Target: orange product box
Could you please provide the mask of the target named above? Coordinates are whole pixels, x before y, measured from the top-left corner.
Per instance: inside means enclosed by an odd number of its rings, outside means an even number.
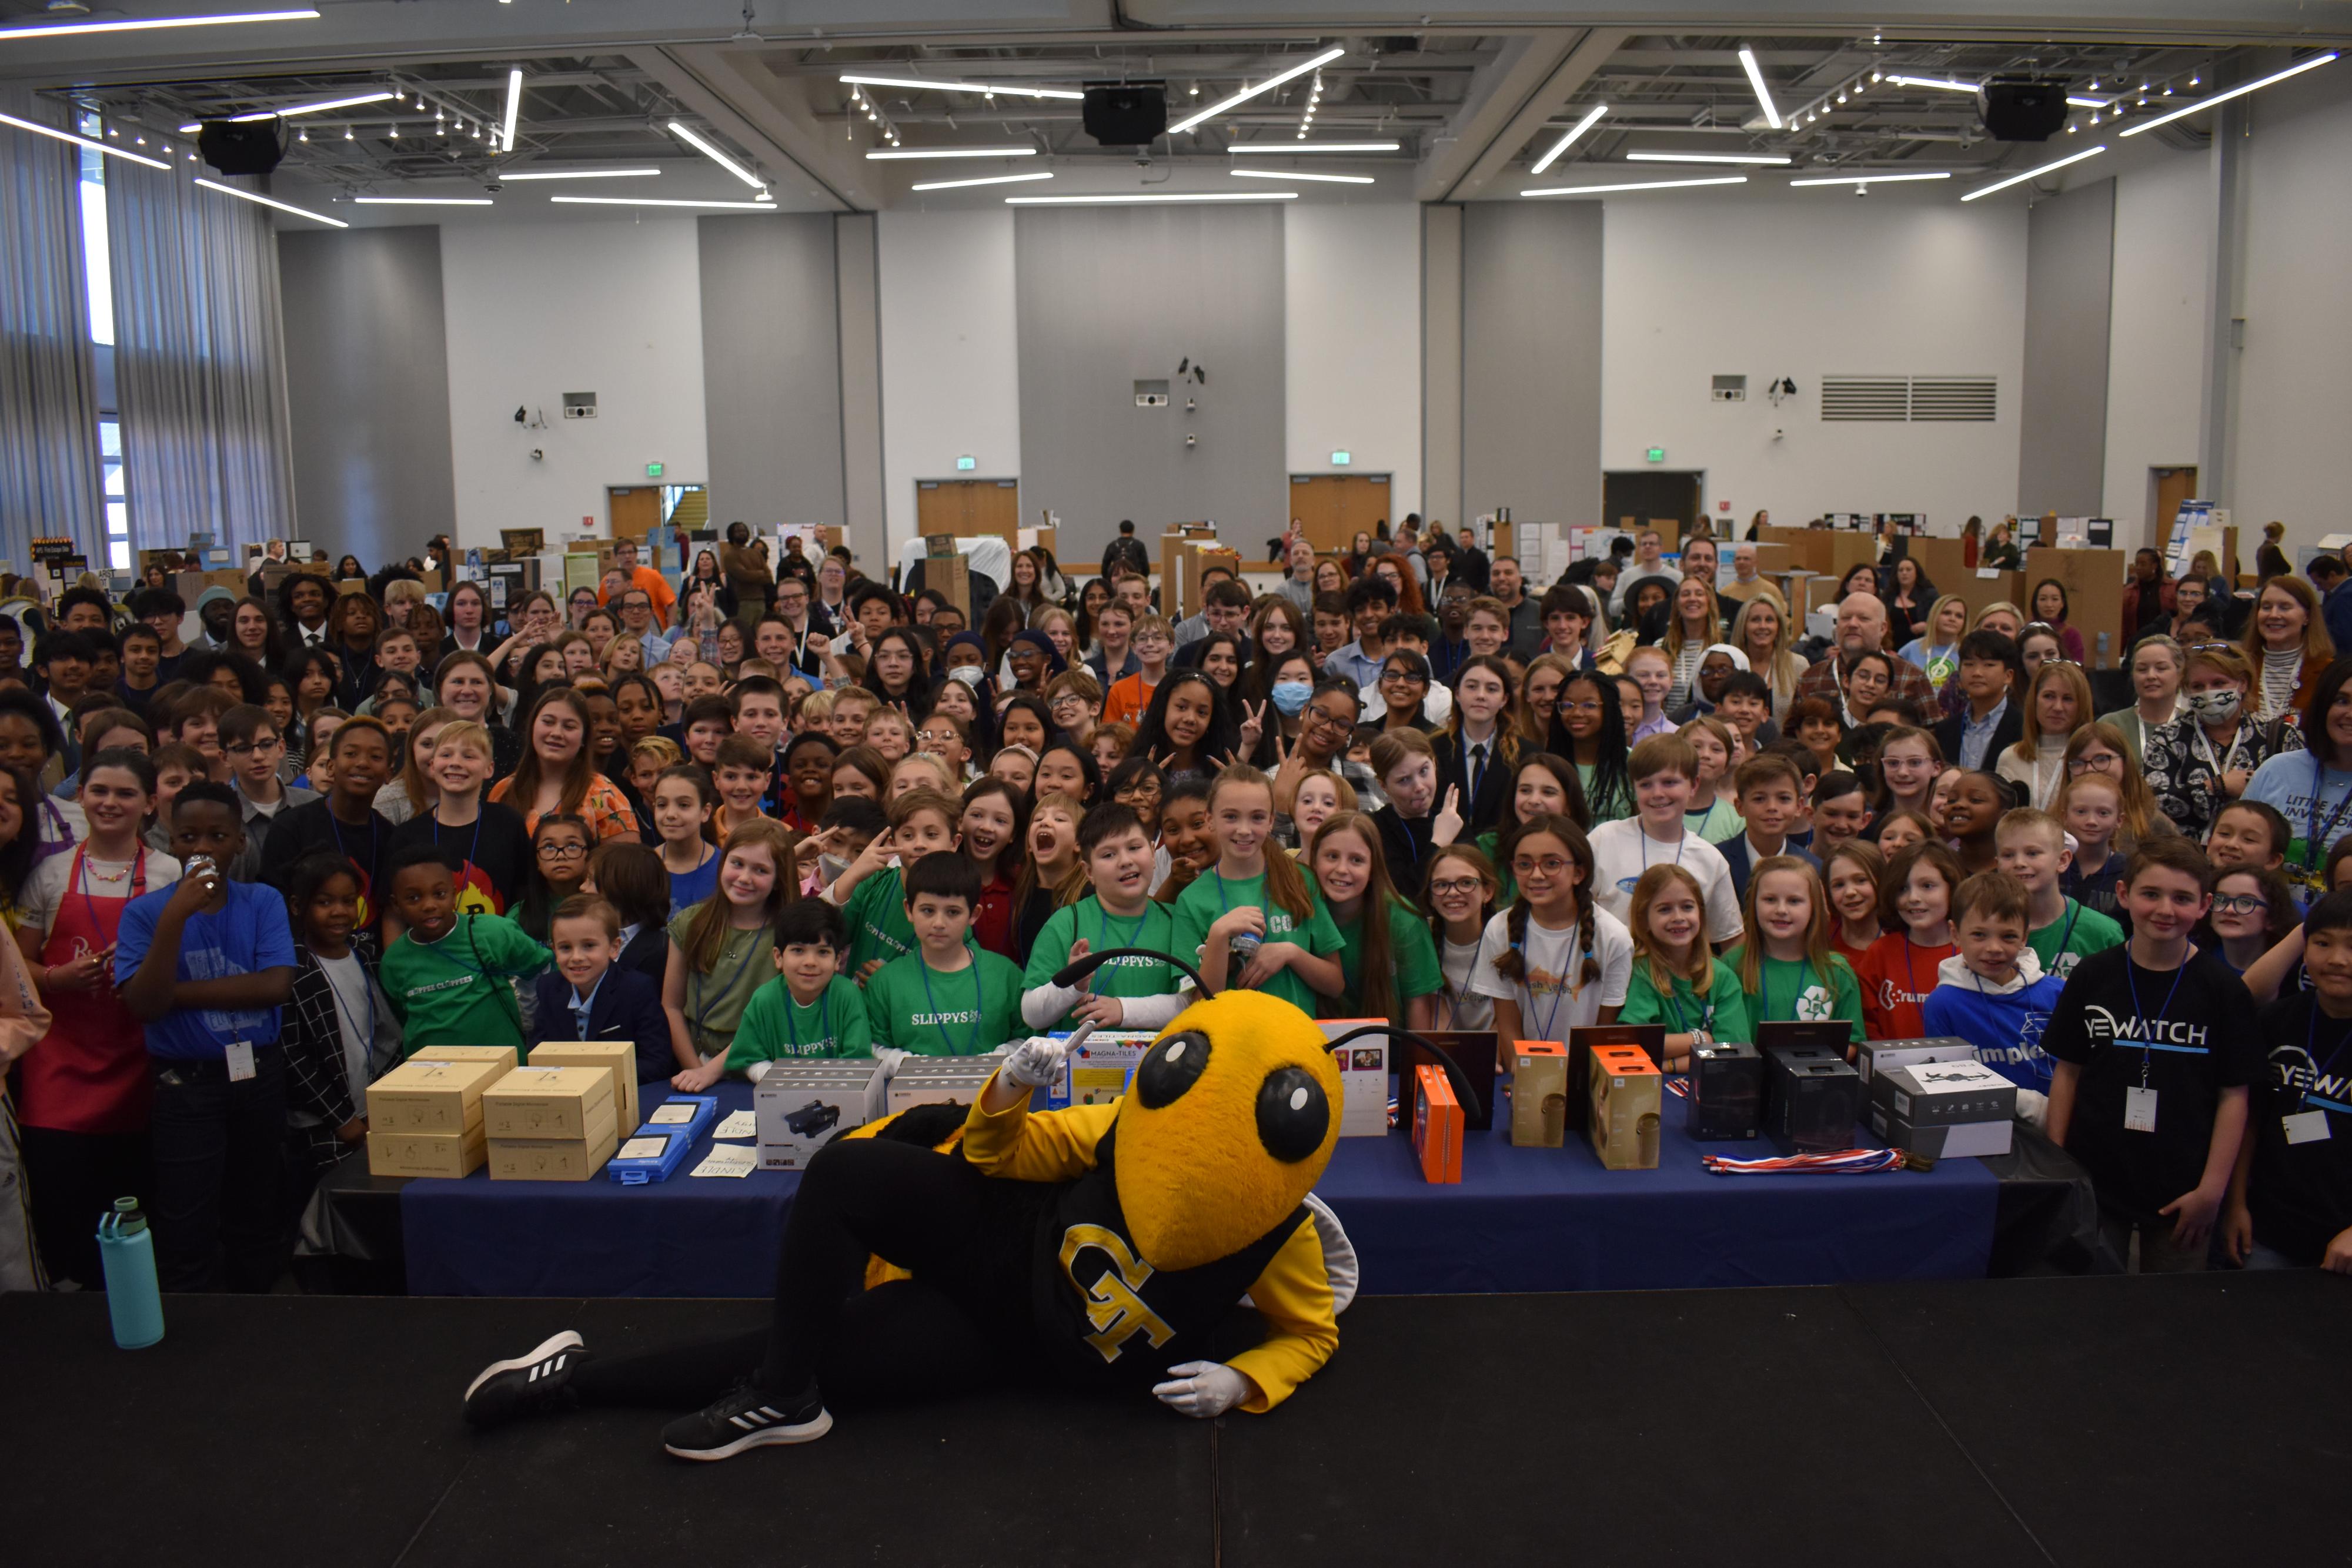
[[[1590,1060],[1588,1132],[1604,1169],[1654,1169],[1658,1166],[1663,1077],[1645,1051],[1638,1046],[1601,1045],[1593,1047]]]
[[[1416,1068],[1420,1091],[1413,1125],[1413,1139],[1426,1181],[1434,1184],[1458,1184],[1462,1179],[1463,1111],[1442,1069],[1429,1064]]]

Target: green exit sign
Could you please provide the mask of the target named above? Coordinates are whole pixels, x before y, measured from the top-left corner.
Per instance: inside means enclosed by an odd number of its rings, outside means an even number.
[[[663,476],[665,470],[665,464],[658,462],[650,462],[646,466],[646,474],[648,478],[659,478]]]
[[[1345,450],[1334,450],[1330,455],[1330,461],[1334,466],[1344,466],[1351,465],[1352,459],[1351,452]]]
[[[956,460],[956,467],[958,471],[970,471],[976,468],[976,459],[971,455],[961,455]]]
[[[1646,461],[1652,464],[1663,464],[1666,459],[1666,450],[1661,446],[1653,446],[1646,450]]]

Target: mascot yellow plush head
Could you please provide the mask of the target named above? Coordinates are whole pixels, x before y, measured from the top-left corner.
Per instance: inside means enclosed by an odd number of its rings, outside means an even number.
[[[1322,1031],[1305,1012],[1286,1000],[1258,992],[1230,991],[1195,1003],[1171,1021],[1139,1065],[1117,1118],[1116,1191],[1131,1233],[1146,1261],[1161,1270],[1183,1270],[1234,1254],[1262,1237],[1302,1201],[1325,1169],[1339,1134],[1342,1085]]]

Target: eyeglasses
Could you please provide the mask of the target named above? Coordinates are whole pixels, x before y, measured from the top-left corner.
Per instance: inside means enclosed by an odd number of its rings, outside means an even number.
[[[1559,708],[1569,712],[1598,714],[1602,711],[1602,704],[1595,698],[1571,701],[1563,701],[1556,706]]]
[[[1409,670],[1398,669],[1387,669],[1382,672],[1380,679],[1384,682],[1393,680],[1419,683],[1425,683],[1427,678]]]
[[[2070,777],[2076,777],[2087,771],[2114,772],[2120,759],[2113,754],[2101,754],[2095,757],[2085,757],[2068,759],[2067,770]]]
[[[1540,859],[1520,858],[1513,860],[1512,868],[1517,877],[1525,879],[1539,873],[1548,876],[1556,876],[1565,873],[1571,862],[1565,858],[1554,856]]]
[[[1353,716],[1335,716],[1321,708],[1309,707],[1304,714],[1305,720],[1336,727],[1347,727],[1352,724]]]
[[[226,754],[236,757],[275,751],[282,748],[282,739],[272,737],[257,737],[252,742],[225,746]]]
[[[1161,792],[1160,786],[1156,782],[1149,780],[1132,780],[1115,791],[1115,799],[1123,800],[1130,798],[1158,798]]]
[[[2266,901],[2258,895],[2242,894],[2239,895],[2216,895],[2212,901],[2211,909],[2214,914],[2249,915],[2265,912],[2269,906]]]
[[[585,858],[589,852],[585,845],[574,844],[543,843],[537,847],[536,853],[539,858],[562,861]]]
[[[1483,892],[1483,884],[1479,878],[1469,877],[1451,880],[1433,880],[1428,884],[1428,891],[1433,895],[1456,894],[1470,895]]]

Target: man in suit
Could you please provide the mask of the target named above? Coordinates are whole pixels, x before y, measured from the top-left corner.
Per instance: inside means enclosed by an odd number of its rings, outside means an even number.
[[[1459,548],[1455,566],[1457,573],[1480,594],[1486,595],[1491,592],[1491,562],[1484,551],[1477,547],[1475,530],[1465,525],[1457,531]]]
[[[1967,698],[1967,706],[1936,725],[1933,732],[1946,762],[1968,769],[1990,768],[2002,750],[2021,739],[2022,732],[2021,707],[2011,696],[2022,681],[2022,664],[2015,642],[2000,632],[1979,630],[1966,635],[1959,645],[1958,679]]]

